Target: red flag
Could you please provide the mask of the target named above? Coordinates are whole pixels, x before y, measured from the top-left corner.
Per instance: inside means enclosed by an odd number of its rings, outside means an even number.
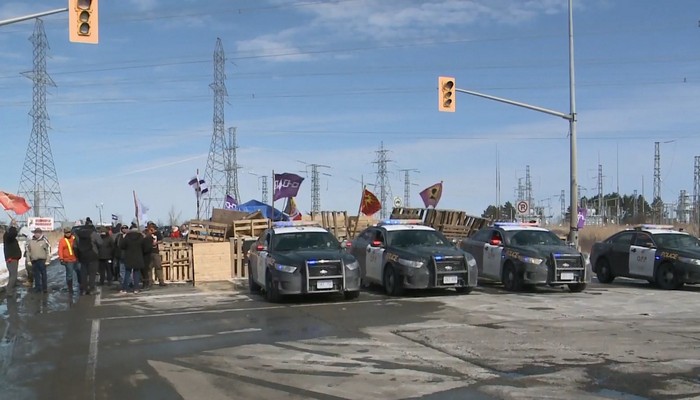
[[[18,215],[26,213],[31,207],[24,198],[7,192],[0,191],[0,203],[6,211],[8,210],[12,211]]]
[[[381,205],[377,197],[371,192],[365,188],[363,192],[362,200],[360,208],[360,212],[367,216],[371,216],[377,212],[381,209]]]
[[[429,187],[420,192],[420,196],[422,199],[426,208],[431,206],[434,208],[436,207],[441,197],[442,193],[443,185],[442,181]]]

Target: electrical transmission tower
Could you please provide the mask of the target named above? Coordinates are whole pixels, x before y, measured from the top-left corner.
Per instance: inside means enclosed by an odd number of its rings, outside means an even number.
[[[387,159],[388,150],[384,149],[383,142],[381,142],[379,150],[377,152],[377,159],[373,163],[377,164],[377,174],[376,185],[379,189],[379,200],[381,204],[380,217],[382,219],[387,218],[388,204],[387,200],[391,197],[391,190],[388,175],[387,165],[391,160]]]
[[[653,223],[659,223],[661,219],[661,213],[663,209],[663,204],[661,201],[657,201],[657,199],[660,199],[661,193],[661,188],[660,153],[660,143],[655,141],[654,168],[653,198],[653,203],[656,203],[656,207],[653,207]]]
[[[412,184],[410,178],[410,173],[413,172],[420,172],[419,170],[415,169],[402,169],[399,171],[404,172],[404,195],[403,206],[406,207],[410,207],[410,189]]]
[[[46,52],[49,47],[41,18],[36,20],[35,28],[30,40],[34,46],[34,60],[33,70],[22,74],[33,81],[33,102],[32,109],[29,114],[33,119],[33,125],[31,134],[28,144],[19,187],[18,194],[28,200],[33,208],[33,217],[53,217],[55,222],[62,222],[66,220],[62,197],[47,131],[47,126],[49,118],[46,108],[46,102],[47,86],[56,86],[46,70]],[[18,218],[23,221],[27,214]]]
[[[229,133],[226,152],[227,157],[226,160],[226,194],[232,195],[236,199],[237,203],[241,201],[239,192],[238,171],[241,167],[237,162],[237,148],[238,150],[236,135],[236,127],[230,127],[228,133]]]
[[[606,212],[606,208],[604,203],[603,186],[603,175],[602,164],[598,164],[597,186],[598,196],[598,215],[601,217],[600,224],[604,223]]]
[[[526,199],[530,208],[534,208],[533,201],[532,183],[531,181],[530,166],[526,164],[525,192],[526,190]],[[529,216],[530,212],[528,209],[528,214]]]
[[[693,222],[698,224],[698,232],[700,232],[700,156],[694,156],[694,180],[693,201],[693,205],[694,215]]]
[[[205,218],[209,217],[213,207],[222,207],[225,197],[228,183],[227,178],[227,159],[231,159],[227,155],[227,148],[224,125],[224,107],[225,99],[228,95],[225,83],[225,56],[221,39],[217,38],[216,45],[213,57],[214,65],[214,82],[210,84],[214,94],[213,130],[204,178],[209,189],[208,196],[204,202],[204,214]]]
[[[561,190],[560,196],[560,200],[561,214],[562,221],[565,221],[566,215],[566,199],[565,190]]]
[[[321,212],[320,189],[320,175],[319,168],[330,168],[330,166],[318,164],[308,164],[311,168],[311,183],[312,187],[311,200],[311,212],[315,214]],[[324,173],[322,175],[331,176],[330,174]]]

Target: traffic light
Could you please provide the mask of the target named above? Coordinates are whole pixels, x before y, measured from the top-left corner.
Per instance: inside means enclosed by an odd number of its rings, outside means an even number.
[[[438,80],[438,107],[439,111],[444,112],[455,112],[456,103],[456,99],[455,92],[456,94],[455,77],[446,77],[440,76]]]
[[[68,13],[69,11],[69,40],[72,42],[97,44],[99,35],[98,22],[98,0],[69,0]]]

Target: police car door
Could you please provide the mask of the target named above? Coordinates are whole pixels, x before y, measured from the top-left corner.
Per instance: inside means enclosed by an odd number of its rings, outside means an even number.
[[[271,241],[271,233],[268,229],[265,233],[261,243],[263,247],[258,253],[256,269],[256,277],[258,282],[264,285],[265,279],[267,260],[269,253]]]
[[[373,236],[367,246],[366,253],[366,259],[365,263],[366,267],[366,276],[373,281],[381,283],[382,281],[382,277],[383,257],[385,250],[386,239],[381,231],[377,229],[373,230]],[[380,245],[376,245],[377,242],[381,243]]]
[[[488,242],[484,243],[483,254],[483,274],[488,277],[494,279],[501,279],[501,263],[503,247],[503,238],[500,233],[500,232],[493,230]]]
[[[654,277],[654,267],[656,251],[656,247],[650,234],[643,232],[638,232],[630,247],[629,258],[629,274],[631,275],[649,278]]]

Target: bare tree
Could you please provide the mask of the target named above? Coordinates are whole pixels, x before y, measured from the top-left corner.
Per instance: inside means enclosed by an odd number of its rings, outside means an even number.
[[[180,211],[176,211],[175,206],[173,205],[170,210],[168,214],[168,217],[170,226],[179,226],[179,221],[181,217],[182,212]]]

